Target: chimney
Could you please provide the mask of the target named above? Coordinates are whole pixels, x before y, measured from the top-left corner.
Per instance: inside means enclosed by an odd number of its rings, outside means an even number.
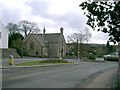
[[[43,35],[45,35],[45,30],[46,32],[45,28],[45,26],[43,30]]]
[[[64,30],[62,26],[60,29],[60,33],[63,34],[63,30]]]

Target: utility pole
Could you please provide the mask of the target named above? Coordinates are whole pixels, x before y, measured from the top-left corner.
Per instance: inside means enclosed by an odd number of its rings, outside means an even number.
[[[79,40],[77,38],[78,48],[78,62],[79,60],[79,52],[80,54],[79,49]]]
[[[118,82],[119,84],[118,85],[120,86],[120,42],[118,42],[118,80],[119,78]],[[120,87],[119,87],[119,88],[120,88]]]

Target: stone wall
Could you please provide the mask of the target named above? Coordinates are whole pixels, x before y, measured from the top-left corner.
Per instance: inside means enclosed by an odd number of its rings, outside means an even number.
[[[38,56],[42,57],[42,48],[40,44],[39,45],[39,41],[38,43],[35,38],[31,36],[25,45],[26,45],[25,49],[26,47],[25,51],[26,49],[26,55],[31,56]],[[31,45],[32,43],[33,45],[34,46]]]
[[[13,57],[18,58],[20,58],[20,55],[18,54],[16,49],[9,48],[7,49],[0,49],[0,51],[2,51],[1,55],[2,53],[2,58],[8,58],[10,56],[8,55],[13,55]]]
[[[48,56],[53,58],[54,57],[59,57],[58,52],[58,43],[49,43],[48,52]]]
[[[48,57],[48,47],[46,46],[47,47],[43,47],[42,52],[42,57]]]

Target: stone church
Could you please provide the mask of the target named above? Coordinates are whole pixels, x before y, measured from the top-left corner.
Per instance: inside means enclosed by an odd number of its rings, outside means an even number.
[[[48,34],[44,32],[46,32],[45,27],[43,30],[43,34],[29,34],[23,41],[25,45],[25,47],[26,55],[31,56],[45,57],[56,58],[60,58],[65,56],[66,52],[66,43],[63,33],[63,29],[61,26],[60,31],[60,33],[52,33]]]

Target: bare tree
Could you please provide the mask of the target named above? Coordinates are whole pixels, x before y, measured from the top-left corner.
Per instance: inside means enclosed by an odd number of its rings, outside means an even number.
[[[22,34],[23,32],[25,37],[30,34],[33,33],[39,33],[40,31],[40,30],[35,22],[31,22],[24,20],[22,21],[21,21],[18,23],[19,29],[20,32],[21,30]]]
[[[81,53],[83,52],[79,52],[83,49],[80,47],[80,44],[84,42],[86,39],[86,34],[82,33],[74,33],[72,34],[66,38],[68,38],[68,40],[69,43],[74,43],[74,48],[72,50],[74,53],[78,58],[78,60],[81,56]],[[79,55],[80,55],[80,56],[79,57]]]
[[[88,43],[88,42],[92,35],[89,31],[89,30],[86,26],[85,31],[85,35],[87,43]]]
[[[85,31],[85,39],[86,37],[85,41],[87,42],[88,45],[88,42],[90,39],[92,35],[89,31],[89,30],[86,26]],[[84,54],[87,58],[87,45],[83,46],[85,47],[85,52]]]
[[[68,40],[68,42],[73,43],[77,43],[77,41],[81,43],[85,41],[86,39],[86,34],[80,33],[74,33],[69,36],[67,36]]]
[[[6,26],[6,27],[9,31],[9,34],[20,32],[18,30],[18,25],[13,23],[8,23]]]

